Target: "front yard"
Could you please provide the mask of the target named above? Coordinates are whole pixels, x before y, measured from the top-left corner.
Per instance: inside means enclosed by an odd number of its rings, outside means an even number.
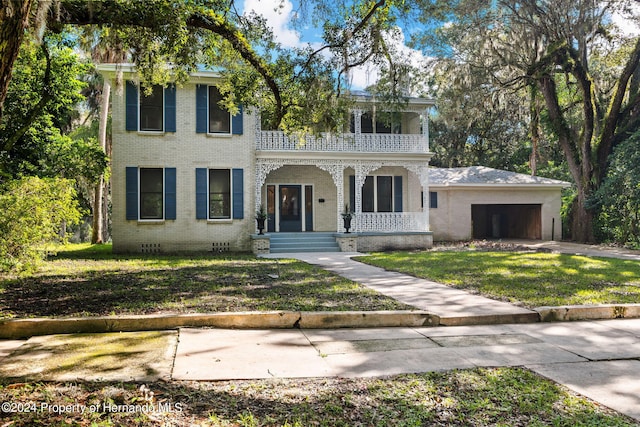
[[[23,317],[90,316],[126,314],[223,312],[283,310],[302,311],[385,310],[412,309],[412,308],[324,270],[298,261],[262,259],[242,254],[150,255],[112,255],[110,246],[71,245],[59,249],[56,255],[50,257],[37,273],[18,277],[0,276],[0,318]]]

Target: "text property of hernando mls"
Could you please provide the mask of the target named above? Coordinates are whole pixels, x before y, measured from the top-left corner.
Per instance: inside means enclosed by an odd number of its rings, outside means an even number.
[[[0,405],[0,411],[6,413],[23,413],[34,412],[63,414],[78,413],[82,414],[87,413],[158,413],[181,412],[187,407],[182,403],[176,403],[164,402],[140,404],[118,404],[105,402],[101,403],[88,405],[78,404],[69,404],[65,405],[59,404],[28,402],[2,402]]]

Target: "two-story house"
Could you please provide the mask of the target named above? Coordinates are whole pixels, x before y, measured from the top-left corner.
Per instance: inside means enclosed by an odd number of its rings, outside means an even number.
[[[141,88],[132,66],[118,65],[125,84],[121,90],[114,90],[112,101],[112,231],[114,251],[152,252],[194,250],[232,250],[262,252],[281,250],[313,250],[317,239],[318,249],[369,250],[392,248],[428,248],[433,243],[429,227],[428,190],[428,165],[430,158],[428,132],[428,112],[434,101],[426,99],[410,99],[403,111],[390,116],[376,109],[376,103],[367,96],[356,97],[349,128],[342,133],[298,138],[279,131],[262,130],[259,111],[241,109],[235,116],[220,108],[215,72],[194,72],[186,84]],[[268,214],[266,235],[257,235],[255,213],[262,204]],[[351,233],[345,235],[342,214],[347,209],[354,212]],[[115,77],[116,65],[102,65],[99,70],[107,80]],[[299,245],[282,239],[297,236],[303,239]],[[331,241],[329,246],[323,246],[322,239]]]

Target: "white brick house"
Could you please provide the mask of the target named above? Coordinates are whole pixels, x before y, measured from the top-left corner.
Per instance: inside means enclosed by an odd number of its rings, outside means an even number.
[[[429,150],[428,114],[433,100],[411,98],[401,113],[396,113],[391,120],[382,120],[383,114],[370,97],[356,97],[350,127],[342,133],[299,139],[277,131],[262,130],[258,111],[241,110],[235,117],[218,107],[219,94],[215,86],[216,74],[212,72],[195,72],[183,86],[154,87],[150,96],[140,89],[133,68],[124,64],[118,68],[123,73],[124,87],[112,93],[112,225],[113,251],[120,252],[216,251],[224,250],[266,252],[274,249],[279,238],[293,232],[304,242],[293,250],[313,250],[313,239],[323,233],[343,250],[376,250],[394,248],[429,248],[433,241],[429,218],[429,164],[432,154]],[[255,212],[263,204],[268,214],[266,235],[257,235]],[[341,215],[347,204],[354,214],[351,233],[345,234]],[[105,79],[115,79],[116,65],[104,65],[99,68]]]
[[[432,242],[427,209],[421,195],[428,194],[428,163],[432,155],[429,151],[427,117],[432,100],[412,99],[390,125],[384,124],[370,99],[360,97],[352,114],[351,127],[341,134],[299,140],[277,131],[262,131],[258,112],[244,109],[235,117],[217,107],[216,75],[212,72],[195,72],[183,86],[154,87],[149,97],[139,87],[132,67],[120,66],[125,86],[112,95],[112,229],[114,251],[250,250],[265,246],[265,237],[256,237],[255,210],[263,204],[269,214],[267,236],[288,232],[310,233],[327,232],[335,234],[344,247],[370,249],[386,247],[430,247]],[[346,205],[355,213],[350,235],[340,238],[344,229],[341,215]],[[99,68],[105,79],[115,79],[115,65],[103,65]]]

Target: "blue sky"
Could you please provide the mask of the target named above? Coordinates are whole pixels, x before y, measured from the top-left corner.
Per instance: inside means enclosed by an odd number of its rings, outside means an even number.
[[[320,47],[322,30],[312,27],[300,29],[293,29],[290,24],[294,14],[299,8],[299,0],[242,0],[237,3],[239,10],[246,12],[253,10],[257,13],[263,15],[272,29],[277,40],[285,47],[292,47],[303,46],[309,43]],[[362,89],[376,82],[378,76],[377,67],[369,63],[351,72],[352,89]],[[412,61],[418,62],[424,59],[421,52],[408,48],[404,43],[404,32],[396,42],[403,52],[411,57]]]

